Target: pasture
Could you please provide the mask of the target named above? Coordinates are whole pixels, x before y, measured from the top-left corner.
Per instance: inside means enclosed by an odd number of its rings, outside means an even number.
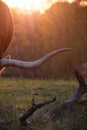
[[[52,105],[48,105],[44,107],[37,111],[38,115],[37,113],[36,116],[39,116],[36,122],[32,126],[32,124],[28,126],[20,126],[19,118],[23,111],[31,105],[32,98],[33,98],[38,102],[42,100],[47,99],[54,97],[58,98],[56,102],[59,103],[62,101],[63,101],[72,95],[77,88],[78,87],[78,83],[75,81],[71,80],[67,81],[61,80],[51,80],[53,79],[47,80],[32,79],[16,78],[2,78],[1,76],[0,81],[0,130],[41,130],[87,130],[87,113],[85,110],[84,112],[79,114],[79,120],[76,120],[75,115],[70,117],[69,123],[67,123],[62,121],[50,122],[52,121],[45,122],[43,118],[44,111],[50,107],[51,110]],[[77,111],[80,112],[80,110]]]

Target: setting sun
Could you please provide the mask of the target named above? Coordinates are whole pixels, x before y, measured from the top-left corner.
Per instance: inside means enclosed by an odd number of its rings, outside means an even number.
[[[54,3],[58,0],[49,0],[51,1],[47,0],[2,0],[7,3],[9,7],[15,7],[20,8],[23,12],[24,10],[27,11],[31,12],[36,11],[40,11],[38,12],[42,13],[47,9]]]

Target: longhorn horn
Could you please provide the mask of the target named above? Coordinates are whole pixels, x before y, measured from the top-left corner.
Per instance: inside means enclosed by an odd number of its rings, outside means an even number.
[[[53,56],[57,54],[62,52],[69,51],[72,49],[70,48],[61,48],[63,49],[59,49],[51,52],[39,59],[31,62],[27,62],[19,60],[11,59],[1,59],[0,62],[0,67],[6,67],[11,66],[21,68],[28,69],[32,69],[38,67],[44,63],[48,61],[48,59],[52,58]]]

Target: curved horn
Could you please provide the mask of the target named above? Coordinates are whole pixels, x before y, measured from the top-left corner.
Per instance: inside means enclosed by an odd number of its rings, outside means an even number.
[[[39,59],[31,62],[27,62],[19,60],[9,59],[1,59],[0,62],[0,67],[5,67],[12,66],[20,68],[31,69],[38,67],[44,63],[48,61],[48,59],[49,59],[55,55],[62,52],[69,51],[72,49],[70,48],[63,48],[61,49],[60,49],[53,51]]]

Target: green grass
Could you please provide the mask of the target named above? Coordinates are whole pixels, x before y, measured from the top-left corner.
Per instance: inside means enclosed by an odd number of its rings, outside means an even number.
[[[35,98],[37,103],[38,102],[41,101],[41,100],[51,98],[56,96],[57,98],[57,102],[60,102],[66,99],[77,89],[78,85],[76,81],[71,81],[73,80],[68,81],[60,80],[41,80],[35,79],[35,80],[19,78],[18,79],[14,78],[0,78],[0,130],[37,130],[68,130],[68,128],[67,124],[62,124],[59,122],[54,123],[54,124],[49,122],[48,124],[44,124],[44,125],[39,122],[31,126],[28,126],[24,128],[21,128],[19,124],[20,124],[18,119],[19,119],[20,114],[24,111],[23,110],[30,106],[31,106],[32,97],[33,98]],[[87,121],[87,118],[84,116],[83,115],[84,119],[83,124]],[[42,116],[40,112],[40,117]],[[44,107],[43,109],[45,109]],[[70,128],[69,130],[71,130]],[[85,128],[84,130],[86,130]]]

